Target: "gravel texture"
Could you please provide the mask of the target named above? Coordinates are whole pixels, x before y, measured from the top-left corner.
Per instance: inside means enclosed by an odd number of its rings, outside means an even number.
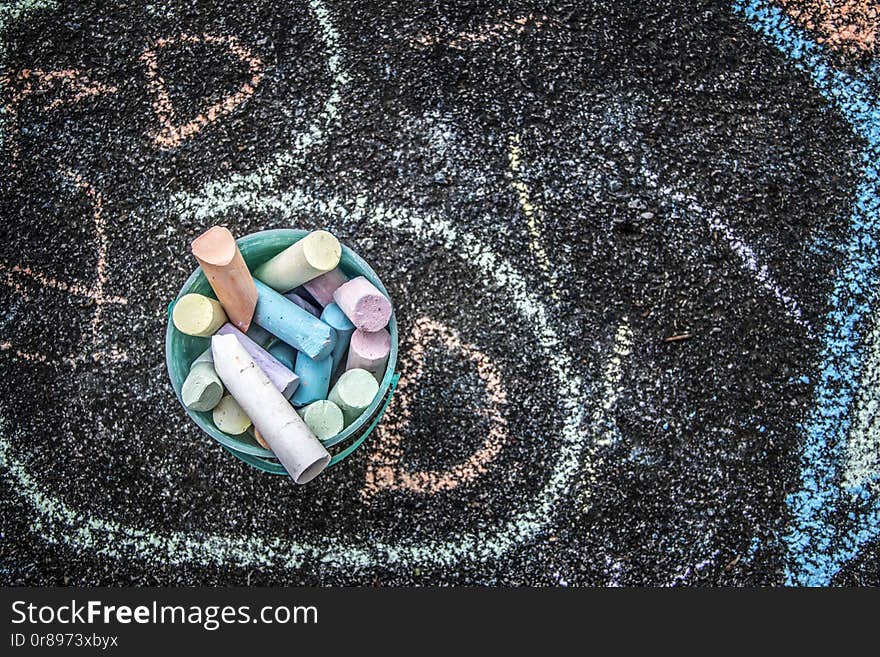
[[[831,292],[844,263],[864,141],[801,69],[725,1],[530,4],[505,2],[208,2],[19,4],[2,19],[4,171],[0,196],[0,581],[7,584],[242,584],[763,585],[790,582],[797,567],[790,495],[802,490],[802,456],[834,310]],[[368,260],[390,290],[400,324],[402,385],[380,430],[352,457],[303,488],[257,471],[233,458],[190,423],[173,395],[164,366],[166,307],[194,266],[187,244],[212,223],[225,223],[237,236],[272,227],[328,228]],[[880,584],[880,546],[875,535],[827,577],[836,584]],[[877,504],[878,487],[862,480],[860,491],[834,507],[844,522]],[[839,70],[869,77],[874,69],[860,56],[832,60]],[[867,470],[880,443],[868,437]]]

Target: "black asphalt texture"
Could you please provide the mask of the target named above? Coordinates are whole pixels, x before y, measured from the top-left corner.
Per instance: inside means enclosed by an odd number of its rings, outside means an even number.
[[[333,1],[326,6],[346,75],[333,118],[271,183],[251,179],[246,188],[259,199],[299,190],[314,200],[340,199],[343,211],[230,207],[207,219],[181,212],[180,195],[273,161],[321,118],[333,81],[317,8],[322,2],[64,3],[7,20],[2,32],[5,103],[0,236],[0,419],[7,444],[0,480],[0,581],[6,584],[613,585],[773,585],[784,583],[787,496],[798,488],[803,421],[810,403],[821,328],[857,181],[858,140],[801,73],[720,1],[576,3]],[[486,356],[501,377],[506,442],[481,475],[439,493],[386,488],[364,495],[376,433],[357,453],[303,488],[237,461],[189,421],[171,389],[164,363],[165,310],[194,266],[188,243],[215,222],[240,235],[277,227],[327,228],[368,260],[389,288],[400,325],[402,362],[407,362],[419,317],[444,325]],[[183,34],[231,36],[261,61],[265,72],[251,97],[172,148],[162,148],[151,137],[159,125],[142,55],[152,44]],[[491,403],[473,362],[436,341],[425,345],[422,375],[407,382],[409,422],[393,400],[385,422],[397,427],[402,471],[447,471],[480,449],[498,417],[481,412]],[[178,124],[189,120],[249,82],[247,67],[220,44],[195,40],[161,47],[156,58]],[[399,208],[430,223],[440,218],[519,275],[545,310],[567,370],[581,391],[566,405],[533,323],[517,308],[517,294],[432,232],[414,233],[353,211],[359,197],[368,207]],[[748,269],[708,218],[716,216],[763,259],[776,284],[798,301],[800,323]],[[105,303],[93,337],[94,299],[63,289],[65,283],[94,291],[100,266],[92,197],[76,179],[99,195],[106,239],[105,295],[126,298],[127,305]],[[564,486],[543,504],[573,411],[584,413],[576,432],[583,444]],[[880,585],[880,548],[875,540],[839,573],[836,583]],[[453,547],[467,534],[479,548],[524,510],[537,528],[487,554]],[[79,83],[51,80],[23,94],[23,71],[77,70]],[[621,326],[631,335],[614,385],[605,383]],[[389,558],[387,545],[450,544],[427,555]],[[292,560],[289,547],[303,543],[317,547]],[[513,174],[509,156],[517,139],[520,164]],[[610,390],[616,391],[604,418],[597,411]],[[63,284],[44,284],[23,268]],[[192,542],[179,550],[168,537]]]

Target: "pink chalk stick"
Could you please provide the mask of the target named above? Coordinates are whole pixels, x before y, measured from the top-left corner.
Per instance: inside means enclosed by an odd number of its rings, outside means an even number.
[[[320,317],[321,311],[302,297],[294,292],[287,292],[281,296],[283,296],[307,312],[316,317]]]
[[[380,384],[384,374],[391,347],[391,340],[389,332],[384,329],[374,332],[369,332],[358,329],[353,332],[350,342],[346,366],[346,370],[357,369],[363,369],[369,371]]]
[[[226,323],[216,333],[220,335],[234,335],[251,357],[259,368],[264,372],[274,386],[288,399],[293,395],[299,384],[299,377],[254,341],[230,323]]]
[[[334,293],[333,297],[335,302],[357,328],[369,332],[376,332],[387,326],[391,316],[392,310],[390,301],[369,281],[364,276],[359,276],[340,286]]]
[[[303,286],[323,308],[333,302],[333,295],[337,289],[349,280],[347,276],[337,267],[303,284]]]

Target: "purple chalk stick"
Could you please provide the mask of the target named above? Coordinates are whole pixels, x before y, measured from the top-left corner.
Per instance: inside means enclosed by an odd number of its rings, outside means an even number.
[[[281,296],[283,296],[307,312],[316,317],[320,317],[321,311],[302,297],[294,292],[287,292]]]
[[[389,322],[392,312],[391,303],[372,283],[363,276],[359,276],[340,286],[334,293],[334,301],[357,328],[369,332],[375,332],[384,328]]]
[[[316,301],[323,307],[325,307],[334,301],[333,296],[336,290],[350,279],[337,267],[303,284],[303,286]]]
[[[277,359],[230,323],[226,323],[216,333],[222,335],[234,335],[243,347],[253,359],[256,364],[267,376],[273,385],[288,399],[293,395],[299,384],[299,377],[292,371],[286,367]]]

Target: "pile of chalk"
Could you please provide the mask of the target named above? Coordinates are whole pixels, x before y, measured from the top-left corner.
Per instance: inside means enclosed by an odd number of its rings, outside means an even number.
[[[211,337],[210,346],[193,361],[181,391],[181,400],[190,411],[211,412],[216,429],[233,436],[249,431],[262,446],[271,451],[297,483],[305,483],[319,474],[331,460],[324,444],[354,422],[373,402],[386,369],[392,343],[387,327],[392,313],[391,301],[363,275],[350,279],[339,268],[342,249],[337,238],[325,230],[313,231],[250,272],[229,229],[217,225],[193,240],[192,251],[217,298],[191,293],[177,299],[171,317],[176,329],[190,336]]]

